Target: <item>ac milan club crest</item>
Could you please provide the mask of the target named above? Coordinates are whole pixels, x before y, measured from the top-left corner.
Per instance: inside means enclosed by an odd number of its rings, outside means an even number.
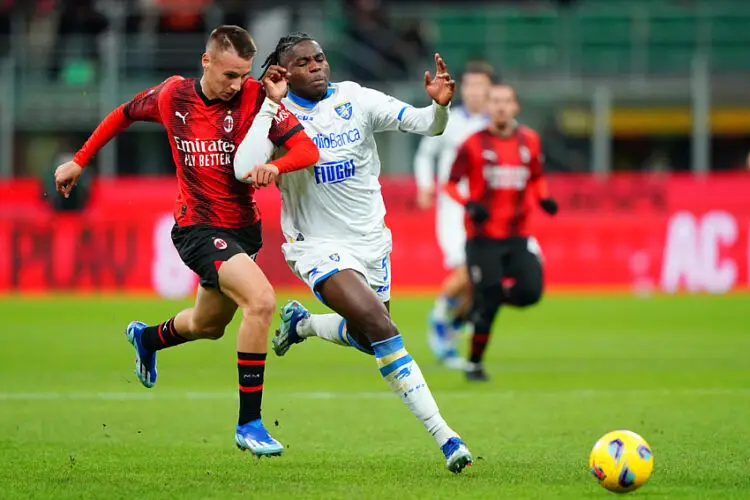
[[[231,115],[227,115],[224,120],[223,125],[224,130],[226,133],[230,133],[233,129],[234,121]]]
[[[215,247],[219,250],[223,250],[227,248],[227,244],[226,241],[220,238],[214,238],[214,243]]]

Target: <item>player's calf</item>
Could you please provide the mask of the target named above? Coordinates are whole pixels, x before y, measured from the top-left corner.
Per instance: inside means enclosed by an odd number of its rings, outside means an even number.
[[[381,374],[392,390],[421,422],[437,442],[446,458],[446,467],[453,472],[460,472],[466,466],[471,464],[472,459],[468,449],[456,432],[449,427],[443,418],[420,369],[418,365],[404,347],[403,340],[400,334],[383,341],[373,343],[377,365]]]
[[[421,422],[442,448],[452,439],[461,439],[446,423],[442,416],[419,367],[405,348],[402,337],[391,319],[386,305],[381,302],[379,298],[359,277],[354,271],[345,272],[335,274],[323,282],[319,292],[326,304],[346,319],[346,324],[359,335],[369,340],[375,355],[377,365],[381,375],[392,390]],[[455,459],[449,459],[446,453],[446,466],[455,471],[460,471],[464,466],[458,467]]]
[[[400,334],[390,316],[388,311],[383,304],[378,301],[378,307],[373,303],[371,307],[364,310],[358,315],[347,322],[351,329],[369,341],[372,346],[377,342],[384,341]]]
[[[484,355],[488,345],[493,324],[498,311],[503,300],[503,290],[501,285],[497,283],[478,290],[472,308],[470,315],[473,326],[470,349],[469,360],[465,368],[466,377],[470,381],[484,381],[488,379],[482,364]]]
[[[196,338],[207,340],[219,340],[226,334],[226,325],[210,324],[202,324],[195,320],[192,320],[190,328],[190,334]]]
[[[261,410],[267,347],[267,334],[275,307],[275,297],[272,287],[258,266],[245,254],[237,254],[224,263],[219,270],[219,279],[222,291],[228,297],[242,310],[242,316],[237,343],[237,362],[240,408],[235,436],[235,440],[240,448],[249,450],[256,454],[280,454],[283,447],[267,433],[261,422]]]

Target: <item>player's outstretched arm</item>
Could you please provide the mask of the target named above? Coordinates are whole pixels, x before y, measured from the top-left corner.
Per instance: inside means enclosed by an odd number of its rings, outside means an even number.
[[[132,122],[125,114],[124,109],[125,105],[121,105],[109,114],[97,127],[82,147],[75,155],[72,161],[67,162],[57,167],[55,171],[55,180],[56,190],[67,199],[83,172],[84,167],[88,164],[92,157],[113,138],[128,127]]]
[[[74,156],[73,160],[57,167],[55,171],[55,178],[56,190],[67,198],[80,177],[84,168],[97,153],[112,139],[136,121],[160,122],[160,118],[158,110],[158,95],[168,82],[183,79],[177,75],[169,78],[157,86],[146,90],[138,94],[130,101],[119,106],[104,118],[81,148]]]
[[[459,147],[455,161],[452,166],[450,175],[444,189],[447,194],[458,203],[464,206],[467,214],[471,220],[477,223],[481,223],[487,220],[490,215],[489,208],[476,199],[482,199],[482,196],[478,196],[472,184],[471,173],[477,168],[482,169],[482,162],[476,160],[476,156],[472,154],[474,136],[472,136]],[[459,189],[458,184],[465,177],[469,177],[469,188],[471,193],[469,197],[463,196]]]
[[[443,133],[448,123],[450,103],[455,89],[455,82],[451,79],[446,66],[439,54],[435,54],[437,74],[433,78],[428,70],[425,74],[425,88],[432,101],[430,106],[419,108],[415,108],[404,102],[372,89],[363,88],[363,102],[371,114],[374,132],[398,130],[428,136],[438,136]]]
[[[555,199],[551,197],[547,181],[543,174],[544,170],[544,156],[541,150],[541,142],[538,136],[535,132],[532,136],[532,143],[533,155],[530,164],[531,176],[529,182],[529,187],[531,191],[536,197],[541,208],[548,214],[553,216],[557,214],[558,210],[558,205]]]
[[[438,136],[444,132],[448,122],[449,114],[449,108],[455,89],[455,82],[449,74],[447,66],[441,56],[436,52],[435,57],[436,70],[434,78],[428,70],[424,73],[425,91],[432,100],[432,105],[424,108],[409,108],[404,111],[402,119],[403,125],[402,130],[418,133],[423,135]]]
[[[472,158],[468,145],[468,140],[461,145],[458,151],[455,159],[452,165],[449,177],[443,189],[453,200],[462,205],[466,205],[469,199],[461,193],[458,186],[462,179],[468,176],[472,167]]]
[[[558,205],[555,199],[550,194],[548,184],[545,178],[541,175],[534,177],[530,181],[530,187],[532,192],[536,197],[541,208],[550,215],[556,215],[558,211]]]

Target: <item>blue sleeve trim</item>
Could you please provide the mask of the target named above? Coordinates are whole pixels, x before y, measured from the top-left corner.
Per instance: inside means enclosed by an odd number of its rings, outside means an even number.
[[[402,120],[403,115],[405,111],[408,107],[409,106],[404,106],[400,111],[397,117],[397,120],[400,121]]]

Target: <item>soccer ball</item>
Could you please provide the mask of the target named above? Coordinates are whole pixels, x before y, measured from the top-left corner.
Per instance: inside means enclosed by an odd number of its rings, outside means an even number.
[[[591,472],[597,479],[602,487],[610,491],[618,493],[626,493],[636,490],[646,482],[652,474],[654,462],[651,447],[639,434],[626,430],[618,430],[606,434],[597,441],[591,452],[589,462]]]

